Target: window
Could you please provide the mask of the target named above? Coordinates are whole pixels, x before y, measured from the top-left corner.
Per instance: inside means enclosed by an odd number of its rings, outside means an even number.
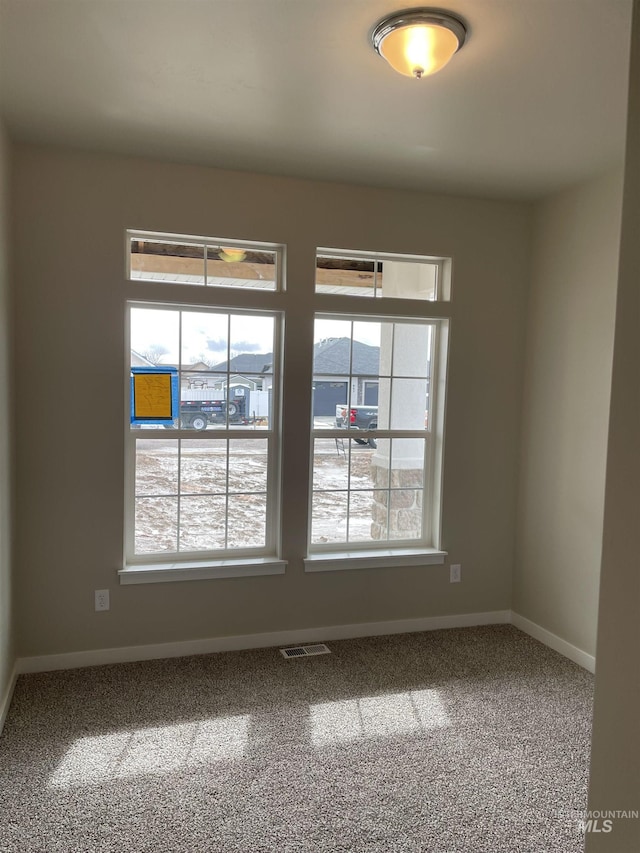
[[[316,258],[316,293],[343,295],[374,298],[401,298],[433,301],[449,299],[450,262],[445,258],[403,256],[383,254],[371,254],[324,249],[319,249]]]
[[[128,242],[128,262],[129,278],[169,283],[219,287],[276,290],[279,276],[279,252],[272,246],[232,241],[155,234],[148,232],[129,232],[127,236]]]
[[[280,556],[281,377],[283,320],[290,301],[293,321],[314,322],[313,375],[299,375],[298,353],[289,353],[288,365],[299,384],[289,384],[294,394],[311,380],[313,410],[309,449],[311,463],[307,571],[444,562],[440,544],[440,505],[450,265],[449,259],[322,249],[317,252],[314,304],[290,298],[282,283],[283,247],[272,244],[133,231],[127,233],[127,386],[125,536],[123,583],[281,573],[286,565]],[[300,500],[301,478],[287,500]]]
[[[377,303],[372,303],[371,313],[317,312],[315,317],[313,389],[312,469],[308,570],[344,567],[338,563],[347,554],[351,563],[365,557],[380,554],[405,553],[409,559],[434,554],[433,562],[440,561],[440,492],[442,457],[442,431],[448,322],[446,317],[425,318],[423,308],[404,316],[397,310],[380,314]],[[443,272],[446,262],[429,259],[378,260],[378,256],[353,256],[321,249],[317,266],[317,292],[325,294],[325,268],[319,265],[331,258],[338,259],[342,268],[333,292],[330,305],[338,307],[342,296],[362,295],[353,290],[365,286],[369,296],[382,300],[389,295],[431,301],[447,287]],[[353,283],[367,275],[366,284]]]
[[[285,569],[278,557],[279,453],[277,437],[280,378],[280,312],[248,309],[247,284],[240,308],[231,296],[224,307],[207,303],[200,289],[185,301],[186,288],[180,288],[180,302],[130,300],[127,307],[128,355],[132,375],[147,377],[157,370],[174,373],[177,392],[169,419],[131,418],[126,430],[127,472],[125,582],[172,579],[172,572],[189,569],[194,577],[206,576],[211,567],[216,575],[272,573]],[[163,238],[176,254],[169,254],[167,266],[183,261],[186,242]],[[279,249],[271,247],[272,270],[279,269]],[[176,284],[203,285],[203,281],[172,281]],[[157,290],[161,296],[167,282],[162,278]],[[232,287],[243,286],[235,278]],[[164,241],[153,240],[154,247]]]

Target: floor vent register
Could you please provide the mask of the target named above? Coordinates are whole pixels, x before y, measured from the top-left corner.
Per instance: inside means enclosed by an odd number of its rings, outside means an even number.
[[[329,654],[330,650],[325,644],[319,643],[321,644],[316,644],[279,649],[284,658],[293,658]]]

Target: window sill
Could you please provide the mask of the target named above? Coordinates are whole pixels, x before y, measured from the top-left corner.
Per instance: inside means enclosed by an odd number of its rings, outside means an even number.
[[[258,557],[254,558],[237,558],[179,563],[163,563],[128,566],[118,572],[121,585],[210,579],[284,574],[287,565],[286,561],[272,557]]]
[[[433,549],[422,549],[400,548],[383,550],[327,552],[313,554],[304,560],[305,572],[320,572],[356,569],[379,568],[391,568],[408,566],[443,565],[449,552]]]

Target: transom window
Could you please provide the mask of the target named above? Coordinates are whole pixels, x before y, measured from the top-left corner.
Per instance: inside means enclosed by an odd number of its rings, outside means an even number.
[[[222,241],[203,238],[190,238],[179,235],[160,235],[148,232],[129,231],[128,236],[128,260],[129,278],[177,284],[269,290],[278,290],[280,268],[280,251],[271,246],[234,241]]]
[[[316,258],[316,293],[376,298],[397,298],[433,301],[449,299],[450,262],[445,258],[405,256],[351,252],[319,248]]]

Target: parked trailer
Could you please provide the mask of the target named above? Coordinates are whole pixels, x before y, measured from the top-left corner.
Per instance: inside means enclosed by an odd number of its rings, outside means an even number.
[[[226,424],[228,413],[229,425],[244,425],[267,419],[269,415],[271,393],[267,391],[251,391],[243,386],[231,386],[229,400],[227,401],[224,388],[218,391],[211,388],[182,390],[180,404],[180,426],[184,429],[204,430],[211,424]]]
[[[216,392],[211,389],[198,389],[196,390],[183,390],[181,394],[180,407],[180,427],[186,429],[205,430],[209,424],[226,424],[228,415],[229,423],[238,424],[247,424],[246,396],[233,394],[227,401],[224,389]]]

